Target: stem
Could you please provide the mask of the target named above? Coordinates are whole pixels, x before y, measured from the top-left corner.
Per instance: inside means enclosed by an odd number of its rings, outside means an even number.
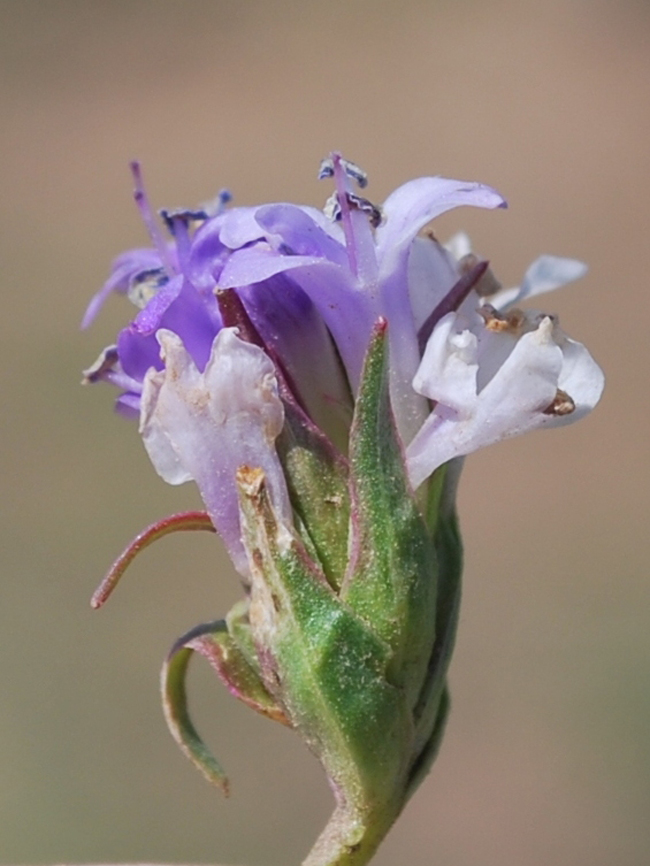
[[[301,866],[364,866],[369,862],[401,811],[401,804],[392,803],[365,814],[355,809],[351,809],[345,804],[339,803],[326,826]]]

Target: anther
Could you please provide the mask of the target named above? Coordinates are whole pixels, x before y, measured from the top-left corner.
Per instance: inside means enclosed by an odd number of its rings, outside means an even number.
[[[170,280],[163,268],[156,268],[139,272],[131,280],[127,293],[128,298],[138,309],[144,309],[152,298],[159,290],[164,285]]]
[[[347,192],[345,196],[350,210],[359,210],[366,214],[370,223],[373,228],[377,228],[381,223],[383,219],[383,214],[381,208],[367,199],[350,192]],[[325,205],[324,210],[325,215],[333,221],[342,221],[342,209],[339,198],[338,193],[335,192],[330,196]]]
[[[367,173],[352,161],[341,158],[340,163],[346,175],[355,181],[361,190],[368,185],[368,178]],[[319,169],[318,180],[334,177],[334,163],[333,158],[329,157],[322,160]]]
[[[98,358],[90,367],[83,371],[83,375],[82,384],[89,384],[99,381],[105,373],[112,371],[119,360],[118,353],[116,345],[111,345],[104,349]]]
[[[181,221],[189,228],[204,221],[208,218],[207,210],[203,208],[195,209],[176,208],[171,210],[165,209],[160,209],[159,214],[171,235],[175,237],[176,231],[175,225],[177,221]]]
[[[508,333],[517,336],[521,334],[526,322],[526,317],[524,312],[520,309],[516,309],[510,310],[506,315],[501,313],[488,303],[478,308],[478,312],[484,320],[486,329],[498,333]]]
[[[543,414],[558,417],[564,416],[570,414],[575,411],[576,406],[574,401],[566,392],[561,389],[557,389],[555,398],[549,406],[543,410]]]

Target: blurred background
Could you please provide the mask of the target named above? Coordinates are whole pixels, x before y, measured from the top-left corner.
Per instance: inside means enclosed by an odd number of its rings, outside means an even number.
[[[283,199],[321,205],[330,189],[315,179],[320,158],[336,147],[370,172],[369,197],[378,202],[407,178],[434,173],[494,184],[510,201],[509,211],[455,210],[435,224],[440,238],[465,227],[506,284],[513,285],[540,252],[588,260],[588,278],[539,302],[590,348],[609,376],[604,400],[592,417],[569,429],[540,433],[487,450],[467,460],[459,498],[466,549],[464,606],[452,672],[453,710],[439,761],[376,857],[376,866],[643,866],[650,863],[650,609],[648,505],[648,279],[642,259],[648,248],[650,45],[650,6],[640,0],[495,0],[362,0],[310,3],[297,0],[115,0],[100,3],[59,0],[0,0],[0,235],[3,518],[0,602],[0,862],[26,864],[143,861],[284,866],[300,862],[330,813],[332,802],[320,769],[291,733],[256,717],[231,699],[200,661],[191,675],[197,722],[232,776],[230,800],[213,791],[177,750],[164,725],[158,697],[158,668],[172,641],[192,625],[224,613],[240,594],[237,580],[216,538],[203,534],[170,537],[141,556],[106,609],[92,613],[87,603],[105,568],[136,532],[155,519],[200,504],[192,488],[168,488],[151,469],[134,425],[114,415],[110,387],[79,388],[80,374],[131,315],[126,300],[113,297],[90,332],[78,328],[87,300],[105,278],[113,255],[147,241],[132,203],[128,159],[140,157],[155,206],[195,205],[227,184],[240,205]]]

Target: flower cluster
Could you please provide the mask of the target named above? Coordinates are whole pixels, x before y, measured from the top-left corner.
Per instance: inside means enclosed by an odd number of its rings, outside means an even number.
[[[285,203],[230,208],[227,191],[197,210],[161,211],[166,236],[151,211],[138,165],[134,163],[135,197],[153,245],[120,255],[83,319],[88,326],[110,293],[126,294],[139,311],[84,376],[88,382],[106,381],[120,388],[117,409],[140,419],[140,432],[154,468],[168,483],[197,482],[207,512],[176,516],[151,527],[125,551],[94,598],[101,605],[134,554],[152,540],[174,529],[216,529],[245,583],[245,599],[224,619],[192,630],[175,645],[165,667],[164,694],[168,724],[182,747],[208,777],[225,787],[225,776],[194,730],[185,707],[184,673],[192,651],[207,657],[230,691],[263,714],[297,728],[325,766],[337,799],[337,811],[306,862],[313,865],[365,864],[436,755],[447,709],[446,678],[457,618],[461,555],[453,502],[458,459],[485,445],[543,426],[558,426],[582,417],[599,401],[604,376],[584,346],[563,334],[555,317],[517,306],[521,302],[584,275],[582,263],[545,255],[532,264],[517,288],[504,289],[462,233],[443,246],[426,227],[439,215],[461,204],[490,209],[507,206],[498,192],[482,184],[427,176],[403,184],[379,207],[361,194],[368,182],[360,168],[335,153],[321,164],[320,177],[333,180],[335,190],[324,210]]]
[[[321,166],[321,177],[333,177],[337,189],[326,210],[283,203],[229,208],[226,191],[202,209],[161,212],[171,237],[167,240],[157,226],[143,188],[139,167],[135,163],[136,197],[154,246],[132,250],[115,259],[110,278],[89,305],[83,324],[88,326],[109,294],[122,292],[141,310],[85,374],[87,381],[108,381],[122,389],[116,405],[124,414],[139,415],[144,443],[159,474],[173,484],[193,478],[198,484],[207,508],[235,561],[243,566],[234,478],[237,467],[245,463],[262,467],[272,481],[274,501],[288,515],[288,500],[273,442],[282,425],[282,404],[274,389],[273,358],[309,416],[345,454],[353,406],[373,325],[382,317],[389,323],[391,404],[404,447],[409,476],[415,489],[445,462],[502,439],[542,426],[557,426],[576,420],[592,409],[602,393],[603,375],[583,345],[565,337],[554,317],[513,307],[521,301],[583,275],[585,267],[574,260],[543,256],[529,268],[519,288],[502,290],[483,261],[472,254],[465,236],[455,237],[447,248],[423,230],[435,217],[461,204],[493,209],[507,206],[503,198],[488,186],[434,177],[417,178],[396,189],[379,208],[352,191],[352,181],[365,188],[366,176],[359,168],[335,154]],[[260,351],[229,329],[218,294],[233,288],[261,339]],[[195,411],[200,394],[206,405],[200,416]]]

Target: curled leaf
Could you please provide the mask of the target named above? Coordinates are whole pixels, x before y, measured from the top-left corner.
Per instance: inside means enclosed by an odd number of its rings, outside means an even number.
[[[161,677],[161,684],[164,714],[171,733],[183,752],[208,780],[218,786],[226,796],[229,792],[229,782],[224,770],[208,748],[195,728],[189,713],[185,680],[192,653],[197,653],[207,659],[219,677],[233,695],[263,715],[286,725],[290,724],[284,712],[275,702],[229,631],[225,620],[220,620],[200,625],[189,631],[174,644],[163,666]]]

